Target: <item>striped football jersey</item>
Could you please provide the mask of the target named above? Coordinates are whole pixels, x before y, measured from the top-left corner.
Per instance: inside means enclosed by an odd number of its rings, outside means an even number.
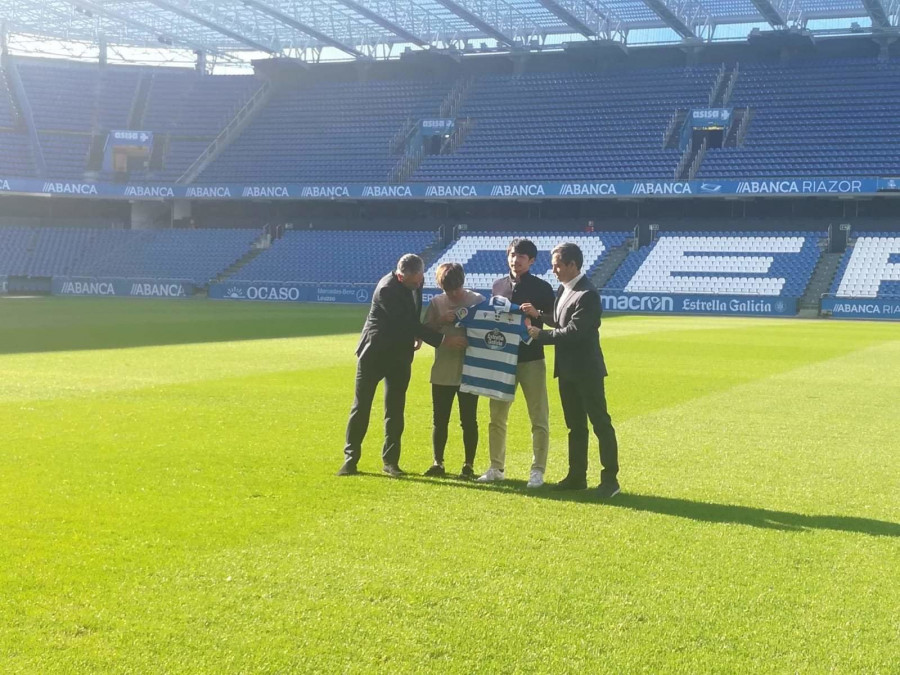
[[[505,401],[514,401],[516,386],[516,373],[519,345],[532,342],[527,332],[526,318],[521,312],[518,305],[512,304],[506,297],[494,296],[488,300],[476,306],[457,309],[457,326],[466,327],[468,344],[464,359],[460,391]]]

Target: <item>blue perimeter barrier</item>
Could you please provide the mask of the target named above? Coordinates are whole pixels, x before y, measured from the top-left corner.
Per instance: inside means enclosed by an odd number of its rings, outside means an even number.
[[[116,278],[68,277],[54,276],[51,282],[51,294],[63,296],[100,296],[170,298],[192,296],[197,292],[193,281],[180,279]]]
[[[900,321],[900,297],[895,296],[886,298],[839,298],[831,296],[821,299],[820,311],[822,315],[836,318],[859,319],[891,320]]]
[[[141,200],[166,200],[179,199],[202,200],[395,200],[444,199],[449,200],[537,198],[550,199],[606,199],[641,197],[681,198],[702,196],[711,197],[730,195],[784,196],[797,195],[861,195],[900,191],[900,178],[794,178],[771,179],[668,181],[600,181],[517,183],[414,183],[397,185],[387,184],[200,184],[184,185],[176,184],[83,182],[4,177],[0,176],[0,192],[91,198]]]
[[[798,312],[798,298],[774,296],[698,295],[667,294],[663,293],[630,293],[613,289],[600,290],[603,310],[609,312],[656,314],[687,314],[753,316],[795,316]],[[441,293],[440,289],[426,288],[423,292],[423,305],[427,305],[433,296]],[[488,297],[492,294],[489,290],[472,289]]]
[[[209,285],[208,298],[253,301],[304,302],[369,304],[376,284],[313,283],[309,282],[291,282],[235,281]]]

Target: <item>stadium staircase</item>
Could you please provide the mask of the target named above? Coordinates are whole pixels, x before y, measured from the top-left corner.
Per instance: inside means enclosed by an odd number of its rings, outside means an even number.
[[[623,244],[608,251],[603,260],[592,275],[591,280],[595,287],[602,290],[609,282],[631,251],[633,246],[633,239],[629,238]]]
[[[677,109],[673,115],[663,135],[663,149],[677,149],[680,141],[680,134],[687,115],[687,110],[683,109]]]
[[[128,128],[138,130],[142,129],[152,82],[153,75],[149,72],[145,72],[140,75],[128,120]]]
[[[403,155],[389,173],[388,179],[390,183],[404,183],[417,171],[425,156],[423,147],[412,143],[418,126],[417,120],[408,117],[391,142],[391,152],[403,151]],[[438,118],[456,120],[461,106],[474,81],[472,77],[459,78],[439,106]],[[470,119],[466,118],[458,121],[449,137],[442,142],[440,154],[451,154],[465,139],[472,125]]]
[[[221,283],[234,274],[261,254],[269,247],[267,246],[257,246],[255,242],[253,247],[239,259],[232,264],[217,275],[210,283]]]
[[[726,82],[728,75],[728,71],[724,62],[719,70],[715,81],[710,92],[708,101],[709,107],[713,107],[719,97],[727,86]]]
[[[238,111],[207,147],[177,180],[178,184],[192,183],[206,168],[213,161],[240,135],[242,131],[268,103],[273,93],[273,87],[266,79],[256,91]]]
[[[712,92],[710,98],[710,107],[727,107],[730,101],[739,76],[739,64],[735,64],[735,66],[728,72],[723,80]]]
[[[695,145],[692,139],[687,145],[675,170],[673,177],[677,180],[691,180],[696,176],[707,150],[707,142],[705,138],[699,145]]]
[[[753,112],[751,108],[734,108],[733,113],[732,122],[723,141],[723,147],[738,147],[742,146]]]
[[[428,244],[426,248],[419,254],[422,258],[424,262],[426,271],[430,267],[435,260],[437,260],[448,247],[444,245],[442,237],[437,236],[434,241]],[[426,283],[430,282],[426,279]]]
[[[821,297],[828,292],[833,282],[844,253],[833,253],[823,252],[814,270],[809,284],[799,302],[799,309],[803,312],[808,309],[813,316],[818,315],[819,304]]]
[[[708,103],[710,108],[720,108],[727,107],[732,95],[739,76],[739,63],[730,69],[723,63],[709,94]],[[699,145],[691,141],[685,149],[672,176],[677,180],[693,180],[698,174],[708,149],[705,138]],[[743,138],[749,118],[742,110],[734,110],[735,116],[731,121],[723,143],[731,139],[733,148],[738,145],[738,140]],[[688,111],[677,111],[664,138],[665,148],[678,147],[678,139],[682,124]],[[676,123],[680,115],[681,124]]]

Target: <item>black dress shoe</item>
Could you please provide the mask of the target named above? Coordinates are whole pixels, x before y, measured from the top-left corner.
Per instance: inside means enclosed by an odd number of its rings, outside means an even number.
[[[429,477],[437,477],[441,478],[446,476],[446,471],[442,465],[434,464],[424,473],[424,476]]]
[[[360,474],[355,463],[348,461],[347,460],[340,468],[336,475],[339,476],[348,476]]]
[[[400,469],[398,465],[394,464],[385,464],[383,467],[383,472],[389,476],[397,478],[406,474]]]
[[[597,495],[602,499],[609,499],[620,493],[620,487],[617,481],[613,483],[601,483],[597,488]]]
[[[587,488],[586,478],[576,478],[568,476],[553,486],[553,490],[583,490]]]

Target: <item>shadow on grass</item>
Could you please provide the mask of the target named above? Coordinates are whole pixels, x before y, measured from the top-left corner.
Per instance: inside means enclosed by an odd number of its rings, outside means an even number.
[[[358,334],[367,308],[363,306],[289,303],[245,303],[196,299],[177,299],[163,300],[135,298],[38,298],[14,301],[7,298],[0,302],[0,354],[114,349],[252,340]]]
[[[434,479],[413,475],[408,475],[400,480],[409,480],[441,487],[451,487],[547,500],[584,503],[593,503],[607,507],[651,513],[713,523],[745,525],[758,528],[789,531],[828,530],[889,537],[900,537],[900,523],[850,516],[826,515],[810,515],[752,507],[705,502],[679,498],[646,495],[623,492],[611,499],[606,500],[599,498],[593,489],[577,491],[554,491],[551,485],[536,489],[527,489],[523,480],[507,480],[489,485],[449,478],[445,479]],[[367,474],[388,477],[382,474]]]

